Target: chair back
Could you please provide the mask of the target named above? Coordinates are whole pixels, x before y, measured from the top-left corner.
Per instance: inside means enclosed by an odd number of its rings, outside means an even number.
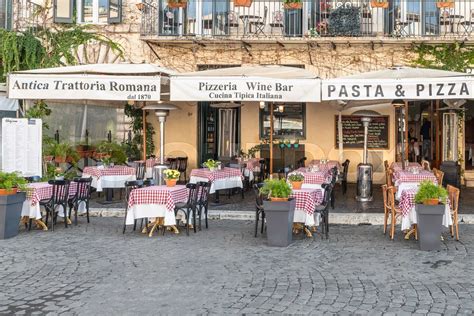
[[[264,185],[264,183],[255,183],[253,186],[254,191],[256,199],[255,201],[257,209],[263,209],[263,196],[260,191],[260,187],[261,189]]]
[[[132,190],[140,188],[143,186],[143,181],[136,180],[134,181],[126,181],[125,184],[125,200],[127,203],[126,205],[128,206],[129,197]]]
[[[81,178],[77,177],[73,179],[73,181],[76,185],[76,193],[74,199],[77,201],[86,201],[90,200],[91,196],[91,187],[92,179],[91,177],[87,178]]]
[[[178,162],[177,158],[168,158],[169,169],[172,169],[177,170],[178,166]]]
[[[436,177],[438,184],[442,186],[443,184],[444,172],[436,168],[433,168],[432,170],[435,177]]]
[[[387,188],[388,188],[387,184],[385,184],[381,186],[382,188],[382,192],[384,207],[384,211],[386,212],[389,207],[388,206],[388,197],[387,193],[388,195]]]
[[[388,186],[387,189],[387,206],[393,213],[395,209],[395,193],[396,191],[394,186]]]
[[[65,204],[68,202],[70,181],[68,180],[49,180],[48,183],[49,184],[53,186],[52,191],[52,196],[51,200],[53,205],[61,204]]]
[[[136,180],[142,180],[145,178],[146,164],[146,163],[142,161],[138,161],[137,163],[136,161],[136,167],[135,165],[136,171]]]
[[[391,170],[390,168],[386,170],[386,184],[388,187],[392,187],[393,186],[393,182],[392,178],[393,174],[392,168]]]
[[[334,189],[334,187],[337,181],[337,176],[338,172],[337,167],[332,167],[330,173],[331,171],[331,184]]]
[[[203,182],[197,182],[198,192],[197,191],[197,196],[198,200],[197,200],[199,205],[207,205],[210,191],[211,183],[202,181]]]
[[[266,159],[261,159],[259,160],[260,168],[260,173],[261,177],[260,181],[263,181],[267,177],[268,171],[268,165],[266,161]]]
[[[305,162],[307,159],[308,158],[304,157],[300,159],[296,162],[296,164],[295,168],[297,169],[305,167]]]
[[[146,187],[152,186],[155,185],[155,180],[153,179],[147,179],[143,181],[143,186]]]
[[[188,157],[178,157],[177,160],[177,170],[182,173],[182,172],[186,172],[187,169]]]
[[[386,160],[384,162],[384,166],[386,172],[389,168],[389,165],[388,160]]]
[[[321,187],[324,191],[324,193],[323,200],[321,205],[326,208],[327,208],[330,203],[333,187],[331,184],[332,183],[323,183],[321,186]]]
[[[197,184],[189,183],[185,185],[188,190],[188,195],[187,204],[193,206],[195,206],[197,202],[198,190],[198,186]]]
[[[423,169],[427,171],[430,171],[431,170],[430,165],[430,163],[426,160],[422,160],[421,163]]]
[[[347,158],[343,164],[343,169],[342,180],[347,181],[348,170],[349,168],[350,160],[348,159]]]
[[[27,177],[24,177],[25,180],[29,183],[39,182],[41,179],[41,177],[39,176],[31,176]]]
[[[459,200],[460,192],[459,188],[456,187],[448,184],[447,186],[448,196],[452,213],[454,214],[458,212]]]

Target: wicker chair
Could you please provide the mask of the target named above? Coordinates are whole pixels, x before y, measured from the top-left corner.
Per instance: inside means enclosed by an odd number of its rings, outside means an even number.
[[[451,185],[447,185],[448,197],[449,197],[451,213],[453,223],[451,226],[451,235],[453,238],[455,233],[456,235],[456,240],[459,241],[459,231],[458,218],[458,214],[459,200],[460,192],[459,188],[457,188]]]

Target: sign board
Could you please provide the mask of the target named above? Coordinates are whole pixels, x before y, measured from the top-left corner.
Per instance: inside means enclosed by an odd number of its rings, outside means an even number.
[[[322,100],[371,100],[384,99],[388,100],[397,99],[408,99],[412,100],[417,99],[465,99],[474,98],[474,78],[470,77],[445,77],[447,78],[427,79],[405,79],[401,80],[373,79],[355,79],[343,81],[343,79],[335,80],[327,80],[322,82]]]
[[[171,91],[170,98],[171,101],[256,101],[279,102],[320,102],[320,79],[279,79],[273,78],[251,77],[178,77],[171,77],[170,86]]]
[[[363,149],[364,139],[364,128],[361,120],[362,116],[350,116],[342,115],[343,135],[343,146],[346,148]],[[389,149],[389,116],[380,116],[376,117],[372,117],[372,120],[369,125],[368,146],[369,149]],[[339,143],[338,130],[338,116],[335,116],[335,146],[337,147]]]
[[[2,169],[6,172],[19,172],[25,176],[42,176],[42,119],[10,118],[2,118]]]
[[[8,98],[13,99],[47,99],[52,100],[56,99],[65,100],[69,99],[82,100],[111,100],[124,101],[128,100],[147,101],[156,101],[160,100],[160,94],[161,82],[159,76],[114,76],[92,75],[44,75],[22,74],[10,74],[8,80]]]

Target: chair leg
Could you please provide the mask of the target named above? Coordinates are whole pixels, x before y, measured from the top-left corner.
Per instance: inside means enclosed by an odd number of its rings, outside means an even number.
[[[257,237],[258,228],[259,216],[259,212],[257,208],[255,215],[256,216],[255,221],[255,232],[254,237]]]
[[[198,212],[199,218],[199,231],[203,230],[202,229],[202,210],[203,206],[201,204],[199,207],[199,214]]]
[[[262,222],[261,227],[261,234],[265,233],[264,232],[265,222],[265,212],[263,211],[261,211],[262,219],[261,217]]]
[[[28,230],[30,231],[32,227],[33,220],[30,216],[29,221],[28,227],[29,225]]]
[[[384,235],[386,235],[388,220],[388,214],[387,210],[385,210],[384,215],[384,228],[383,226]]]
[[[244,185],[241,189],[241,198],[244,199]]]
[[[78,211],[80,203],[77,203],[75,206],[74,212],[75,218],[75,226],[79,225],[78,224]]]
[[[126,228],[126,221],[128,210],[127,206],[125,209],[125,213],[123,227],[123,234],[125,234]]]
[[[207,230],[208,228],[208,205],[206,201],[205,210],[205,224]]]
[[[197,210],[197,207],[195,207],[193,211],[193,230],[195,234],[197,232],[196,227]]]
[[[458,216],[459,215],[455,214],[455,222],[454,222],[456,230],[456,240],[459,241],[459,231]]]
[[[87,200],[86,203],[86,211],[87,223],[90,223],[89,212],[89,200]]]
[[[395,226],[396,222],[395,213],[394,215],[392,211],[391,218],[391,229],[390,236],[391,240],[394,240]]]

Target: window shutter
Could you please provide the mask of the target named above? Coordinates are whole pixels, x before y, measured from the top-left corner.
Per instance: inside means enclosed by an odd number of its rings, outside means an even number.
[[[57,23],[73,23],[73,14],[74,0],[54,0],[54,22]]]
[[[108,3],[108,23],[112,24],[121,23],[122,19],[122,0],[109,0]]]

